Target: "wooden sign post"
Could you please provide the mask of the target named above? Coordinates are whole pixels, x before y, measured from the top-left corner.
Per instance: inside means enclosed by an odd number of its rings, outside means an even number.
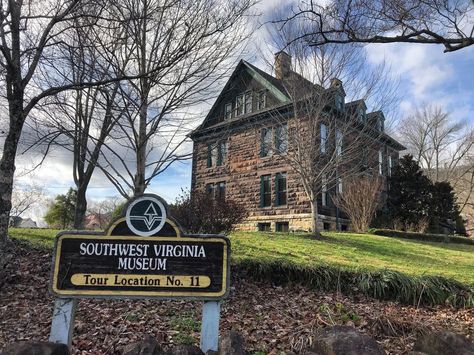
[[[229,288],[230,270],[230,242],[226,237],[219,235],[184,235],[174,220],[167,216],[166,204],[157,195],[145,195],[130,202],[126,209],[126,216],[115,221],[105,233],[62,232],[56,237],[51,282],[51,291],[57,296],[52,323],[50,341],[71,345],[74,317],[77,298],[156,299],[184,299],[204,301],[200,344],[203,352],[210,350],[217,351],[219,326],[220,306],[219,301],[227,296]]]

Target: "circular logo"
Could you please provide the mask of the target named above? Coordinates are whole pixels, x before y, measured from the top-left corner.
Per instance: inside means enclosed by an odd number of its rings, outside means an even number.
[[[126,222],[131,231],[140,236],[150,236],[161,230],[165,223],[166,219],[166,211],[162,202],[156,198],[148,196],[143,196],[135,200],[128,206],[126,214]]]

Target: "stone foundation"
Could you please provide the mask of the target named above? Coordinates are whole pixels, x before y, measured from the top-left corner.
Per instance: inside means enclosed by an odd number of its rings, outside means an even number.
[[[259,231],[259,224],[270,223],[270,231],[275,232],[277,229],[277,223],[282,222],[288,222],[288,227],[290,232],[297,232],[299,231],[310,232],[312,223],[311,214],[309,213],[304,213],[300,214],[274,215],[249,216],[243,223],[236,225],[236,230],[243,231]],[[336,230],[336,218],[323,215],[318,215],[318,226],[320,230]],[[340,218],[339,222],[342,226],[346,226],[347,230],[350,230],[350,220]]]

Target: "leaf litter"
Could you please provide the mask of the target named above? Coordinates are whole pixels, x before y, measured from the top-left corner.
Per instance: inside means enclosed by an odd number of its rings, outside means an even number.
[[[445,329],[460,333],[474,340],[474,309],[456,309],[442,306],[432,307],[418,307],[402,305],[395,302],[374,300],[363,296],[345,296],[340,294],[315,291],[300,285],[280,286],[243,279],[243,275],[233,274],[230,295],[221,305],[221,333],[225,333],[232,329],[241,332],[245,338],[248,350],[254,353],[276,355],[292,351],[297,353],[311,344],[318,329],[335,325],[353,325],[357,330],[374,338],[388,354],[404,354],[411,350],[418,335],[435,330]],[[125,345],[152,335],[166,348],[179,344],[198,344],[202,302],[180,301],[81,299],[78,303],[74,328],[72,354],[119,354]],[[18,245],[16,252],[19,269],[0,290],[0,350],[8,343],[29,340],[48,340],[54,299],[49,291],[51,259],[51,252]]]

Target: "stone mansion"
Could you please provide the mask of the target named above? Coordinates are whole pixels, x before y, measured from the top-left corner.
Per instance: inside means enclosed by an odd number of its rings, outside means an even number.
[[[228,198],[244,205],[248,213],[246,220],[238,228],[245,230],[278,231],[307,231],[311,229],[311,207],[299,176],[280,155],[271,152],[285,152],[291,148],[286,123],[275,125],[274,121],[275,113],[290,112],[299,98],[289,89],[290,85],[313,86],[310,82],[291,70],[291,56],[282,51],[275,54],[275,72],[273,76],[244,61],[240,61],[224,88],[201,125],[191,135],[193,142],[192,179],[191,191],[206,191],[216,198]],[[384,132],[384,117],[381,111],[367,113],[365,102],[361,100],[345,103],[342,83],[335,78],[328,89],[319,87],[321,91],[331,93],[333,100],[328,110],[355,110],[363,121],[370,124],[378,133],[369,156],[370,171],[382,177],[389,175],[403,146]],[[321,229],[350,229],[350,223],[343,211],[338,211],[330,196],[336,192],[343,193],[343,180],[333,186],[322,189],[318,200],[318,221]],[[318,142],[323,146],[328,135],[328,128],[321,123]]]

